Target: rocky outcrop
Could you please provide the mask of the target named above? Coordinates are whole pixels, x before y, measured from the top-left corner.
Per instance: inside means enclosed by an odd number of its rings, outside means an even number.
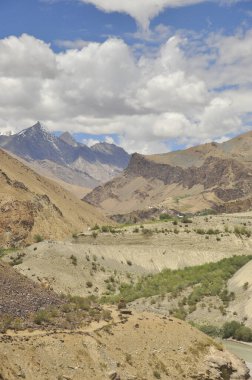
[[[218,350],[214,347],[210,347],[209,354],[205,357],[202,368],[202,371],[195,376],[195,379],[200,380],[235,380],[250,379],[249,370],[246,365],[245,362],[226,350],[222,351]]]
[[[240,163],[230,159],[222,159],[215,157],[211,157],[207,158],[202,166],[198,167],[190,167],[186,169],[180,167],[157,163],[149,160],[138,154],[134,154],[125,173],[127,176],[140,176],[149,179],[157,179],[161,181],[166,185],[175,183],[180,184],[189,189],[198,184],[203,185],[205,190],[213,188],[216,186],[229,186],[231,179],[233,183],[239,182],[243,187],[239,189],[231,189],[228,199],[235,199],[245,195],[243,194],[252,190],[252,176],[247,168]]]

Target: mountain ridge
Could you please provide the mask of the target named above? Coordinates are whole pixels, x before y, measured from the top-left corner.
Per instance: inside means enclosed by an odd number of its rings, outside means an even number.
[[[0,135],[0,147],[32,164],[36,164],[36,170],[41,169],[46,169],[51,176],[54,176],[67,183],[88,188],[93,188],[103,182],[107,181],[120,173],[128,164],[130,156],[121,148],[113,144],[103,143],[97,144],[93,147],[89,147],[81,143],[77,142],[69,132],[65,132],[58,137],[52,134],[39,122],[29,128],[25,129],[18,133],[10,136]]]
[[[146,209],[150,207],[169,207],[185,212],[196,212],[207,208],[222,209],[228,212],[229,206],[232,211],[246,211],[249,204],[248,199],[252,198],[252,174],[251,170],[252,156],[252,131],[221,144],[209,143],[183,150],[159,155],[144,156],[137,153],[133,154],[128,166],[120,176],[95,189],[84,197],[86,201],[101,208],[109,215],[136,211],[138,206],[139,210]],[[237,201],[237,209],[234,207]]]

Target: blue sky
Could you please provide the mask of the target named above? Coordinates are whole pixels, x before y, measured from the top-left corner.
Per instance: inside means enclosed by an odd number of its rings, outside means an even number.
[[[116,12],[110,13],[106,13],[99,10],[94,5],[81,3],[76,0],[61,0],[53,2],[45,0],[1,0],[0,5],[0,34],[2,38],[11,35],[19,36],[23,33],[27,33],[52,44],[53,48],[57,50],[58,46],[55,46],[55,41],[60,40],[73,40],[82,39],[90,41],[104,41],[107,35],[113,35],[120,36],[130,42],[133,40],[126,36],[129,33],[134,33],[137,29],[136,24],[133,18],[125,14]],[[163,24],[171,27],[175,30],[180,29],[192,30],[200,33],[203,31],[208,32],[220,30],[227,34],[233,33],[235,30],[243,25],[251,26],[252,20],[252,3],[249,1],[242,1],[232,5],[225,5],[221,6],[217,3],[213,2],[206,2],[199,4],[176,8],[167,8],[151,21],[151,28]]]
[[[91,144],[97,140],[115,141],[130,151],[138,150],[144,153],[153,153],[213,140],[220,141],[249,129],[251,125],[251,111],[248,104],[251,99],[251,81],[248,74],[251,70],[252,32],[252,1],[211,1],[189,0],[190,6],[186,0],[155,0],[160,12],[156,17],[152,17],[151,0],[137,0],[147,6],[135,8],[132,0],[124,0],[123,9],[117,8],[116,0],[55,0],[0,0],[0,57],[4,63],[0,64],[0,82],[8,100],[0,98],[0,132],[11,131],[16,132],[39,119],[53,132],[69,130],[79,139]],[[34,97],[27,94],[34,91]]]

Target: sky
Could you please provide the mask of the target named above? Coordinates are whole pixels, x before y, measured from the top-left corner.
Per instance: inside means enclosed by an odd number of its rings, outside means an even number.
[[[252,0],[91,0],[0,0],[0,133],[15,133],[40,121],[53,133],[68,131],[81,141],[89,145],[102,141],[118,144],[131,153],[136,151],[145,154],[160,153],[212,141],[220,142],[252,129]]]

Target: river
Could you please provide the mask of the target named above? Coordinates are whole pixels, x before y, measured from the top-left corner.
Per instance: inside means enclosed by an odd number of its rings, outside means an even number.
[[[239,357],[245,360],[247,365],[250,370],[250,373],[252,377],[252,345],[247,344],[243,343],[240,343],[232,341],[223,341],[223,345],[231,352],[235,354]]]

